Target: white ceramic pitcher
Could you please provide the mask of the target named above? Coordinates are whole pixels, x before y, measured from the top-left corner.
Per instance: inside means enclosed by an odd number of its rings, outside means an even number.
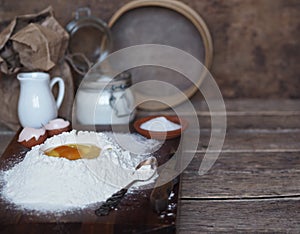
[[[64,98],[65,86],[63,79],[59,77],[55,77],[50,82],[50,77],[48,73],[40,72],[30,72],[26,73],[20,73],[16,76],[20,82],[20,94],[18,104],[18,115],[20,123],[24,127],[28,127],[39,128],[46,124],[51,120],[57,117],[58,113],[58,110],[60,107]],[[56,101],[52,93],[52,88],[57,82],[59,86],[59,91]]]

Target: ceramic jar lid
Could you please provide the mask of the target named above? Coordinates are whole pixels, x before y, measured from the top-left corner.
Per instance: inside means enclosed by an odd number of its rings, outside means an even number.
[[[86,75],[84,80],[81,85],[81,89],[86,91],[88,90],[92,92],[94,90],[97,92],[104,89],[113,91],[124,90],[132,85],[131,74],[128,72],[123,72],[119,74],[116,77],[112,78],[103,74],[89,73]]]

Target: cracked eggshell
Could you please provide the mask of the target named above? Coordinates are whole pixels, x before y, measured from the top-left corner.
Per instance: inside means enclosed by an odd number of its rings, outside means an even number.
[[[28,127],[24,127],[22,131],[20,133],[18,138],[18,142],[27,148],[32,148],[32,147],[43,143],[47,138],[47,133],[45,128],[39,128],[39,129]]]
[[[45,126],[45,128],[47,131],[48,136],[51,137],[55,135],[62,134],[60,133],[66,132],[71,130],[71,126],[70,122],[61,118],[57,118],[50,121]]]

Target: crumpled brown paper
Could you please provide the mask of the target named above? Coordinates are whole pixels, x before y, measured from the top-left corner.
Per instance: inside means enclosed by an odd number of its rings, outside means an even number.
[[[16,17],[0,34],[0,71],[6,74],[13,74],[17,72],[22,68],[29,70],[37,70],[48,71],[54,67],[61,58],[63,58],[68,45],[69,35],[64,29],[56,20],[53,15],[52,7],[50,7],[37,14],[25,15]]]

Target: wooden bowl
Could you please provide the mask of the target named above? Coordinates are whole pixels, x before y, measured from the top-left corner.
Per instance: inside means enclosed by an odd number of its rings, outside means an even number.
[[[176,116],[156,115],[154,116],[150,116],[142,118],[139,119],[134,122],[134,127],[137,132],[142,135],[150,139],[165,140],[173,139],[174,138],[178,137],[183,133],[181,132],[185,131],[188,126],[188,122],[184,119],[177,116]],[[170,121],[181,125],[180,129],[164,132],[166,131],[160,132],[162,131],[151,131],[143,129],[139,126],[144,123],[152,119],[156,118],[159,117],[164,117]]]

